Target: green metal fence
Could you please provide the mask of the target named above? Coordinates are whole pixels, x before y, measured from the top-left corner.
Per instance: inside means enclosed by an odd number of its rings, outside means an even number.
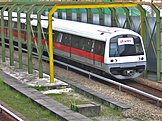
[[[89,5],[87,4],[94,5],[99,4],[101,3],[91,2],[73,2],[75,3],[69,2],[18,2],[14,1],[16,2],[9,2],[10,3],[2,2],[0,4],[1,13],[0,17],[0,21],[1,37],[0,35],[2,46],[2,60],[4,63],[6,53],[5,40],[9,38],[10,61],[10,65],[13,66],[14,64],[14,49],[13,44],[15,40],[15,37],[13,37],[13,31],[17,32],[18,49],[19,57],[19,68],[22,68],[23,63],[22,52],[22,45],[25,41],[27,42],[28,64],[28,71],[30,74],[33,73],[33,64],[32,59],[33,55],[32,54],[33,48],[36,48],[37,55],[39,66],[39,75],[40,79],[43,75],[42,56],[42,54],[44,49],[49,50],[46,41],[44,45],[42,45],[42,39],[46,40],[47,39],[45,35],[46,35],[47,31],[44,31],[41,24],[41,15],[45,13],[45,12],[49,12],[56,4],[59,5]],[[121,8],[116,9],[115,7],[110,8],[83,8],[83,7],[79,9],[71,7],[70,9],[60,8],[62,9],[57,10],[59,16],[57,17],[61,18],[61,13],[64,12],[67,14],[67,19],[72,19],[72,13],[76,13],[77,15],[77,21],[81,21],[81,15],[82,13],[86,13],[88,19],[87,22],[92,23],[93,23],[92,16],[95,14],[99,14],[99,24],[104,25],[104,21],[105,15],[109,15],[110,13],[111,21],[111,26],[123,27],[124,28],[133,29],[134,25],[132,23],[130,11],[131,7],[122,7],[123,3],[107,3],[106,1],[105,5],[108,4],[112,4],[115,6],[115,4],[121,4]],[[139,25],[140,33],[142,36],[146,47],[147,43],[146,41],[149,41],[150,45],[154,48],[155,48],[155,52],[157,65],[157,81],[160,81],[161,64],[160,57],[161,50],[160,49],[160,16],[159,11],[154,4],[151,6],[155,11],[157,14],[156,19],[155,28],[153,32],[147,32],[150,30],[149,27],[150,22],[149,24],[147,17],[146,12],[142,7],[143,6],[139,5],[135,9],[139,11],[140,15],[140,20],[141,20]],[[31,20],[30,16],[33,11],[36,15],[37,13],[37,17],[38,23],[37,28],[33,28],[33,26],[31,26]],[[25,11],[26,15],[26,28],[23,28],[20,22],[20,13]],[[17,13],[17,27],[13,28],[13,23],[11,13],[14,11],[18,12]],[[7,24],[5,23],[4,18],[6,15],[2,14],[7,10],[9,11],[8,16],[7,15],[8,19],[9,20]],[[156,46],[152,41],[153,37],[152,36],[155,32],[156,30]],[[119,21],[119,16],[121,16],[125,17],[124,21],[122,25]],[[22,33],[24,33],[25,31],[28,36],[27,37],[27,38],[22,39]],[[38,36],[38,42],[36,42],[35,38],[34,40],[35,36]],[[8,34],[4,33],[7,28],[8,30]],[[146,40],[149,35],[150,39]],[[123,12],[122,13],[118,12],[118,10]],[[147,52],[147,47],[146,50]]]

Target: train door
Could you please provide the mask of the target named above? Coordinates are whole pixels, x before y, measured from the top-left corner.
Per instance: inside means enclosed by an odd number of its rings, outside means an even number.
[[[94,54],[94,61],[96,66],[98,67],[102,67],[104,60],[104,56],[105,46],[105,42],[97,41],[95,41],[95,45]]]
[[[84,58],[82,57],[84,54],[82,50],[81,51],[82,46],[81,37],[74,35],[72,35],[71,46],[71,57],[72,59],[84,62]]]
[[[69,57],[70,55],[70,47],[71,49],[70,45],[71,41],[70,43],[71,39],[71,35],[70,35],[66,33],[59,32],[55,32],[55,40],[54,38],[55,42],[54,45],[55,49],[55,53],[63,56]]]
[[[71,48],[71,35],[66,33],[63,33],[62,42],[61,40],[62,45],[62,49],[64,52],[64,56],[70,57],[72,55],[70,54]]]
[[[83,37],[73,35],[72,37],[72,41],[71,46],[72,47],[71,50],[71,58],[79,61],[84,62],[88,64],[93,64],[93,55],[94,55],[91,51],[92,47],[92,43],[93,43],[91,39]]]
[[[91,39],[87,39],[85,44],[86,46],[86,50],[88,54],[87,53],[88,58],[87,56],[88,60],[88,64],[89,63],[93,65],[95,63],[94,59],[94,55],[93,50],[94,52],[94,47],[95,41]]]

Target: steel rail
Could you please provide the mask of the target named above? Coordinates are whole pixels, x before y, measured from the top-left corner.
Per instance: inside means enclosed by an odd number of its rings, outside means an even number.
[[[10,114],[8,115],[15,119],[19,121],[25,121],[19,117],[9,110],[2,105],[0,103],[0,109],[2,113],[4,111],[8,114]]]
[[[98,78],[99,79],[101,79],[105,81],[115,85],[118,86],[118,87],[120,91],[121,89],[122,88],[135,92],[144,96],[152,99],[156,101],[157,101],[157,106],[159,106],[160,101],[162,104],[162,98],[160,98],[156,96],[152,95],[148,93],[132,87],[130,86],[125,85],[116,81],[106,78],[91,72],[85,70],[74,66],[68,64],[63,62],[61,62],[57,60],[55,60],[55,62],[68,67],[69,68],[71,68],[81,72],[89,75],[89,79],[91,76]]]
[[[55,62],[62,65],[67,67],[67,69],[70,68],[81,72],[89,75],[89,78],[91,78],[91,76],[92,76],[105,81],[107,82],[115,85],[118,86],[119,90],[121,90],[121,88],[129,90],[137,93],[149,98],[154,100],[157,101],[157,106],[159,106],[160,101],[162,104],[162,98],[160,98],[156,96],[152,95],[148,93],[132,87],[130,86],[125,85],[116,81],[103,77],[99,75],[85,70],[77,67],[75,66],[73,66],[69,64],[59,61],[55,59],[54,63]],[[49,60],[48,57],[43,55],[42,58],[45,60]],[[32,52],[32,54],[37,55],[37,54],[38,53]],[[23,49],[23,51],[28,51],[25,49]],[[17,46],[13,46],[16,48],[17,48]],[[6,43],[6,45],[10,45],[8,44]]]

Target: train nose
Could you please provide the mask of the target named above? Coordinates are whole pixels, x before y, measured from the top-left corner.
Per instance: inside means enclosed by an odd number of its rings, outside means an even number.
[[[124,70],[123,73],[124,76],[133,76],[135,74],[135,70]]]

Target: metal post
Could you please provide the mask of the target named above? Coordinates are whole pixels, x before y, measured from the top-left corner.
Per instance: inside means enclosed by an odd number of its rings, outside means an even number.
[[[23,66],[22,57],[22,44],[21,31],[21,23],[20,19],[21,21],[20,14],[24,9],[25,6],[23,4],[19,10],[18,9],[17,16],[17,27],[18,31],[17,29],[18,33],[18,48],[19,62],[19,67],[21,70]],[[25,39],[25,38],[24,37],[24,39]]]
[[[146,44],[146,32],[145,34],[146,30],[145,32],[146,26],[146,21],[145,23],[146,16],[146,12],[142,7],[141,5],[137,5],[139,6],[137,7],[140,12],[140,24],[141,22],[140,27],[141,36],[142,36],[144,41],[144,45],[147,45]],[[145,47],[146,47],[147,46],[145,46]]]
[[[37,15],[37,19],[38,23],[37,24],[38,38],[38,55],[39,69],[39,78],[43,78],[43,72],[42,57],[43,52],[42,47],[42,38],[41,23],[41,15],[45,8],[45,6],[42,6],[38,12]]]
[[[161,74],[160,76],[161,68],[161,38],[160,31],[161,33],[160,28],[160,24],[161,26],[160,19],[160,12],[158,8],[153,4],[151,4],[152,9],[155,11],[156,15],[156,49],[157,63],[157,75],[156,79],[157,81],[161,81]]]
[[[126,14],[126,21],[125,22],[127,30],[128,29],[132,28],[131,27],[130,21],[129,10],[128,8],[123,8]],[[124,27],[123,26],[123,28],[124,28]]]
[[[77,21],[81,21],[81,13],[80,9],[76,9],[77,15]]]
[[[13,17],[12,19],[12,14],[13,10],[18,6],[15,4],[13,5],[12,5],[8,12],[8,23],[9,37],[9,45],[10,59],[10,66],[13,66],[14,64],[14,51],[13,38],[13,28],[12,30],[13,26],[14,23],[12,21]]]
[[[28,73],[31,74],[33,73],[33,69],[32,56],[32,43],[31,30],[30,15],[33,10],[34,10],[35,6],[36,5],[32,5],[27,12],[26,16],[27,30],[27,42],[28,56]]]
[[[49,12],[48,17],[49,29],[48,27],[49,31],[48,29],[49,33],[49,53],[50,67],[50,83],[54,83],[54,66],[53,61],[54,63],[53,54],[53,44],[52,29],[52,17],[53,13],[58,9],[52,8],[53,9]]]
[[[112,27],[116,27],[117,25],[117,23],[115,19],[116,17],[116,12],[115,8],[112,8],[110,9],[111,13],[111,25]]]
[[[146,32],[145,34],[146,30],[146,20],[145,22],[146,16],[146,12],[142,7],[142,6],[138,4],[137,8],[140,12],[140,32],[144,42],[145,49],[146,51]],[[147,74],[147,70],[146,70],[143,75],[145,78]]]
[[[87,15],[87,23],[93,23],[92,18],[92,13],[91,9],[86,9]]]
[[[71,15],[70,9],[66,9],[66,19],[68,20],[72,20],[72,13]]]
[[[4,29],[5,31],[4,24],[4,12],[8,7],[6,4],[1,10],[1,34],[2,48],[2,62],[5,62],[5,54],[6,56],[5,52],[6,54],[5,47],[5,36]]]
[[[58,14],[58,18],[61,19],[62,17],[62,11],[61,10],[57,10]]]
[[[99,23],[100,25],[104,25],[104,15],[102,9],[100,9],[102,8],[98,9],[99,13]]]

